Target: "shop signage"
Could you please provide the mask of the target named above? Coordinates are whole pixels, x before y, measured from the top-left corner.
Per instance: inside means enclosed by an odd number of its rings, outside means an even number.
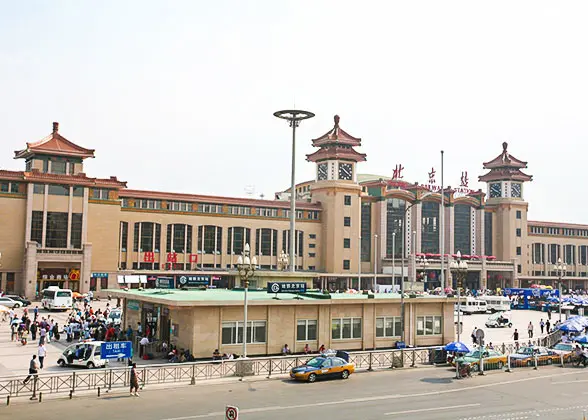
[[[197,263],[198,261],[198,255],[196,254],[190,254],[189,257],[189,262],[192,263]]]
[[[169,252],[171,253],[167,253],[167,262],[170,263],[177,263],[177,253],[175,252]]]
[[[210,275],[181,275],[176,277],[176,283],[178,287],[188,287],[195,286],[210,285]]]
[[[156,280],[156,288],[167,289],[173,288],[174,286],[174,281],[173,277],[157,277]]]
[[[306,282],[268,282],[267,287],[267,293],[306,293]]]
[[[102,272],[100,273],[92,273],[91,277],[96,278],[108,278],[108,273],[104,273]]]
[[[152,263],[155,262],[155,257],[154,252],[145,252],[144,255],[144,262]]]
[[[129,300],[127,303],[127,310],[132,310],[137,311],[140,309],[140,305],[138,301],[133,300]]]
[[[132,357],[132,343],[129,341],[124,341],[120,342],[110,342],[102,343],[101,346],[100,359],[117,359],[124,358],[128,359]]]

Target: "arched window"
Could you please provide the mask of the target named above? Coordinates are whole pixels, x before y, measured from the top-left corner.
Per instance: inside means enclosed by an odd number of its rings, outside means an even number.
[[[192,243],[193,229],[191,225],[181,224],[167,224],[166,248],[166,252],[187,253],[192,253]]]
[[[233,253],[237,255],[242,253],[244,249],[245,244],[250,243],[251,228],[242,227],[230,227],[228,230],[228,237],[227,254],[231,255]]]
[[[150,222],[136,222],[134,225],[134,229],[133,250],[136,252],[160,252],[161,232],[161,224]]]
[[[222,227],[218,226],[206,225],[198,226],[198,250],[206,254],[220,254],[222,249]]]
[[[422,216],[421,239],[421,253],[428,253],[439,254],[439,217],[440,213],[439,208],[440,207],[439,203],[432,201],[424,201],[422,204],[422,211],[421,216]]]
[[[278,231],[274,229],[265,228],[261,228],[256,230],[256,255],[271,256],[277,256],[277,245]]]
[[[454,207],[454,251],[456,252],[460,251],[461,253],[466,255],[471,253],[471,213],[471,205],[457,204]]]
[[[395,198],[388,198],[387,202],[386,219],[387,223],[386,246],[386,256],[390,258],[393,254],[397,257],[401,257],[403,253],[402,251],[403,237],[403,231],[404,215],[407,204],[406,201]],[[394,248],[393,247],[393,233],[395,233]]]

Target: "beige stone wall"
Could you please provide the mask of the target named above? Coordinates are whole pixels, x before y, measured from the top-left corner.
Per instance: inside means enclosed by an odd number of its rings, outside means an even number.
[[[0,221],[1,225],[0,232],[0,251],[2,254],[0,273],[2,273],[2,283],[0,287],[4,290],[6,282],[6,273],[11,272],[15,273],[15,287],[16,291],[20,290],[19,283],[22,283],[23,257],[25,249],[24,236],[26,217],[26,198],[2,197],[0,194]]]
[[[88,242],[93,244],[92,254],[92,272],[116,272],[118,268],[119,238],[119,229],[121,214],[120,206],[109,204],[101,204],[89,203],[88,208]],[[113,280],[108,280],[113,284]]]

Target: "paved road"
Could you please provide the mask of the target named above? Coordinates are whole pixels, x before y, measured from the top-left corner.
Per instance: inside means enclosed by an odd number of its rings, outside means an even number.
[[[240,406],[240,420],[272,420],[278,418],[357,420],[362,419],[454,419],[499,420],[536,418],[566,420],[581,420],[583,409],[588,409],[588,391],[585,386],[588,381],[588,370],[548,367],[538,371],[522,369],[510,374],[497,373],[454,381],[452,371],[442,368],[420,368],[397,371],[358,373],[346,381],[334,380],[312,384],[296,383],[286,379],[237,381],[189,386],[167,390],[143,390],[139,398],[120,394],[100,397],[77,397],[72,400],[45,400],[42,404],[18,398],[11,406],[0,408],[3,417],[9,418],[78,419],[82,412],[84,420],[122,419],[163,420],[223,419],[226,404]]]

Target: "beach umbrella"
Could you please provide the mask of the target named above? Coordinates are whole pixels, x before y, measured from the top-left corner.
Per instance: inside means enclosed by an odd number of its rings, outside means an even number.
[[[579,323],[575,322],[564,322],[566,323],[562,323],[559,327],[559,330],[566,332],[580,332],[584,331],[584,326]]]
[[[471,351],[470,350],[467,345],[462,342],[450,342],[445,346],[445,350],[448,351],[463,353],[467,353]]]
[[[588,336],[584,335],[574,338],[574,341],[578,343],[587,344],[588,342]]]

